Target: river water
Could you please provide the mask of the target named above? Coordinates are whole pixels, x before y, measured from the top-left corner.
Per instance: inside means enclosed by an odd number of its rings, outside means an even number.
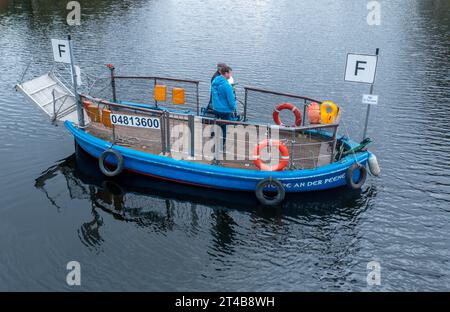
[[[66,23],[65,1],[4,1],[0,2],[0,187],[0,290],[98,290],[177,291],[197,290],[272,291],[320,290],[329,291],[386,291],[450,290],[450,126],[448,115],[450,100],[450,13],[450,3],[445,0],[381,1],[381,26],[369,26],[366,21],[368,1],[192,0],[81,1],[83,24],[70,28]],[[190,78],[202,81],[201,90],[207,92],[209,79],[216,63],[222,61],[231,64],[240,85],[253,85],[335,101],[343,108],[345,127],[354,139],[361,139],[366,107],[360,103],[362,94],[368,92],[368,86],[343,81],[346,53],[351,52],[371,54],[380,47],[380,58],[374,92],[380,96],[379,105],[372,108],[368,135],[375,141],[370,148],[378,157],[382,167],[381,178],[370,177],[361,192],[350,192],[344,189],[289,197],[283,207],[275,209],[261,208],[253,197],[176,186],[127,174],[115,183],[105,180],[98,171],[96,162],[82,153],[75,153],[73,139],[64,128],[50,125],[44,115],[13,88],[31,59],[30,75],[41,74],[49,69],[51,54],[49,42],[51,38],[64,38],[69,32],[74,38],[76,60],[91,73],[105,75],[104,63],[114,63],[120,73]],[[72,259],[81,263],[81,286],[71,287],[66,284],[67,264]],[[381,286],[369,286],[366,280],[369,261],[377,261],[381,267]],[[252,107],[265,119],[264,107]]]

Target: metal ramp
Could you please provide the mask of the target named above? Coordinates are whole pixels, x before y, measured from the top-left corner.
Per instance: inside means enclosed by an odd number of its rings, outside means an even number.
[[[68,88],[51,72],[39,77],[16,85],[16,90],[20,90],[24,94],[35,104],[45,112],[50,117],[52,121],[64,121],[68,120],[77,124],[78,122],[77,105],[75,97],[72,91]]]

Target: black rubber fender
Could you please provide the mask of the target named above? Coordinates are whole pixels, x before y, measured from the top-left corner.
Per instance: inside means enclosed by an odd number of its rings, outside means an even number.
[[[346,173],[346,181],[348,186],[352,189],[357,190],[361,189],[365,182],[367,177],[367,171],[366,167],[360,164],[356,163],[349,167]],[[357,182],[353,181],[353,175],[355,171],[356,170],[360,170],[360,176],[358,181]]]
[[[111,149],[107,149],[109,150],[104,151],[99,158],[99,167],[101,171],[105,176],[112,177],[119,175],[123,170],[124,166],[124,162],[123,157],[118,151]],[[112,171],[108,169],[105,165],[105,160],[107,159],[105,158],[111,155],[115,157],[117,161],[117,167],[113,170]]]
[[[270,177],[262,180],[258,183],[256,187],[255,194],[260,203],[266,206],[275,206],[280,204],[284,199],[286,194],[285,189],[282,183],[278,180]],[[268,196],[264,194],[264,189],[270,185],[274,186],[276,190],[276,195],[272,196]]]

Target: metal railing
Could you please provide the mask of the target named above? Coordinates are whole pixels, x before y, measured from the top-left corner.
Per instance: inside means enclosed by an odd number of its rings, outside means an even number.
[[[244,105],[243,120],[247,122],[248,116],[247,117],[249,104],[252,100],[252,94],[256,94],[253,97],[257,98],[258,96],[263,98],[256,99],[255,101],[262,102],[266,102],[263,95],[272,96],[276,98],[281,97],[285,99],[294,101],[294,104],[302,104],[302,110],[301,108],[303,118],[302,121],[302,126],[306,125],[306,111],[308,104],[314,102],[318,103],[322,103],[322,101],[303,96],[293,94],[274,91],[255,87],[244,87]],[[279,102],[272,104],[280,104]]]
[[[180,157],[196,161],[209,162],[213,164],[232,165],[239,167],[246,167],[254,169],[253,162],[253,152],[256,146],[266,139],[279,139],[289,150],[289,161],[288,170],[313,168],[333,162],[336,143],[338,124],[305,125],[298,127],[287,127],[244,121],[230,121],[196,115],[194,113],[174,112],[160,107],[150,108],[137,107],[108,101],[82,94],[82,100],[87,100],[96,105],[99,111],[106,109],[112,112],[126,113],[159,118],[160,122],[160,129],[133,128],[109,124],[110,128],[101,126],[102,122],[91,123],[93,128],[97,127],[104,132],[109,133],[109,140],[114,144],[120,144],[129,145],[136,148],[142,148],[151,153],[172,156],[179,151],[174,148],[174,144],[178,139],[172,131],[178,126],[183,126],[189,129],[189,136],[187,140],[188,147],[184,149],[184,154]],[[206,142],[210,141],[213,136],[215,141],[213,157],[205,157]],[[204,138],[205,130],[208,126],[214,129],[225,129],[225,135],[217,133],[206,133],[209,137]],[[252,137],[245,132],[249,127],[255,130],[257,135]],[[234,131],[236,127],[244,132],[244,136],[239,137]],[[239,153],[238,147],[244,145],[245,154]],[[271,149],[269,145],[269,153],[272,153]]]
[[[102,90],[107,87],[111,87],[112,101],[90,95],[81,94],[81,100],[87,100],[97,105],[97,111],[103,115],[104,108],[111,113],[118,112],[127,112],[134,115],[155,117],[160,120],[160,129],[128,128],[112,124],[99,119],[92,122],[92,129],[97,129],[100,136],[102,132],[107,134],[104,138],[115,144],[123,144],[145,149],[152,153],[157,153],[170,156],[175,152],[174,148],[175,138],[172,132],[175,126],[182,125],[189,129],[188,149],[185,156],[192,160],[210,161],[214,164],[224,164],[245,165],[253,169],[252,160],[254,147],[261,143],[264,139],[270,140],[279,139],[289,150],[289,164],[287,169],[315,168],[323,164],[334,162],[337,132],[339,124],[338,119],[332,124],[308,124],[307,113],[307,107],[313,102],[323,102],[309,97],[263,89],[255,87],[244,87],[245,97],[243,105],[243,117],[241,121],[223,120],[201,115],[199,92],[199,81],[187,79],[153,76],[133,76],[115,75],[112,67],[111,77],[92,79],[85,88],[89,93],[100,81]],[[265,123],[248,121],[248,113],[254,101],[258,101],[258,107],[272,108],[267,98],[272,99],[277,104],[281,103],[280,99],[287,99],[304,111],[301,126],[297,127],[286,127]],[[159,83],[174,87],[178,86],[185,87],[191,110],[182,111],[159,105],[152,95],[150,90]],[[128,102],[121,102],[125,97],[117,97],[120,90],[116,84],[121,81],[129,81],[133,84],[140,80],[148,101],[138,102],[134,104],[148,104],[148,107],[133,105]],[[217,143],[223,142],[222,147],[215,149],[212,159],[205,160],[203,150],[205,146],[203,132],[207,126],[219,127],[227,132],[219,134],[217,130],[213,135]],[[55,64],[50,74],[63,86],[68,86],[72,84],[67,68],[58,68]],[[64,113],[58,109],[57,104],[60,100],[64,105],[65,98],[59,98],[56,93],[52,91],[54,116]],[[246,127],[253,127],[257,133],[256,137],[250,138],[245,131]],[[241,127],[245,135],[243,139],[238,137],[234,131],[236,127]],[[244,154],[234,146],[247,146]],[[66,87],[69,94],[73,94],[70,88]],[[134,95],[134,90],[128,91]],[[227,134],[230,129],[232,134]]]
[[[153,86],[153,88],[160,83],[164,84],[167,83],[172,83],[173,87],[178,85],[184,89],[188,89],[187,96],[188,102],[185,107],[187,107],[194,110],[199,117],[201,109],[200,109],[199,86],[200,82],[195,80],[187,79],[182,79],[166,77],[156,76],[134,76],[114,75],[114,69],[111,69],[111,75],[112,95],[114,101],[120,100],[117,93],[118,93],[117,83],[121,80],[147,81],[148,83],[147,87]],[[159,106],[158,100],[153,99],[153,103],[155,107]],[[143,94],[151,94],[149,87],[147,90],[143,90]],[[148,100],[146,104],[150,104]]]

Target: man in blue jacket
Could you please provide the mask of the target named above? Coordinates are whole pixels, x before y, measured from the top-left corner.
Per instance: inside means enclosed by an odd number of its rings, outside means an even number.
[[[232,120],[236,110],[236,100],[233,88],[227,80],[231,78],[231,68],[227,66],[220,69],[220,75],[213,80],[211,88],[212,98],[212,103],[213,111],[217,118],[227,120]]]

